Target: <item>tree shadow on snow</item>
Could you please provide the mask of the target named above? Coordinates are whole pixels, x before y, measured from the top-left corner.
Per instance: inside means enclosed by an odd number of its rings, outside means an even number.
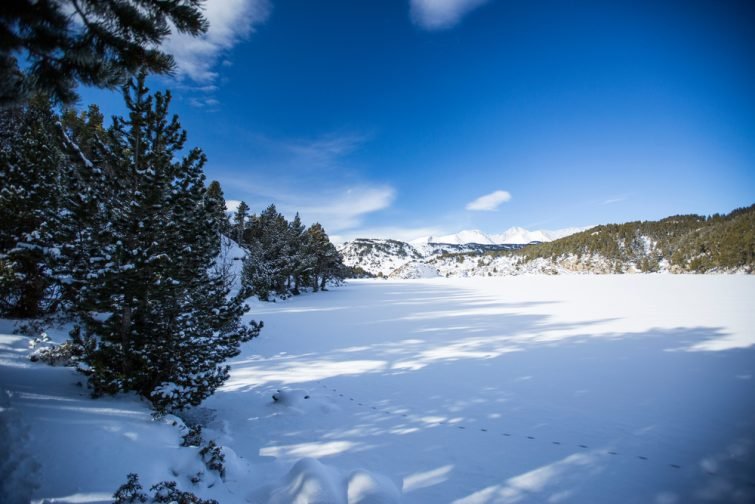
[[[271,408],[259,419],[266,435],[258,455],[294,460],[303,456],[322,458],[333,465],[386,471],[403,487],[407,502],[695,502],[751,502],[755,497],[755,399],[752,393],[755,348],[692,352],[728,335],[721,327],[661,328],[635,332],[607,332],[601,326],[612,318],[556,323],[546,311],[555,301],[506,303],[459,289],[420,285],[399,289],[389,284],[375,287],[374,299],[380,304],[351,305],[342,300],[347,315],[334,324],[329,312],[270,312],[279,338],[301,329],[301,323],[313,329],[310,339],[299,338],[290,345],[299,353],[240,358],[234,364],[231,380],[212,402],[223,409],[223,395],[250,392],[266,398],[270,390],[289,386],[308,390],[318,408],[292,414],[306,415],[306,422]]]

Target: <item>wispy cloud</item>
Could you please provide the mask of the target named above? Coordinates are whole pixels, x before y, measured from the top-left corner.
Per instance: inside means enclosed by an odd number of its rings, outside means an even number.
[[[465,208],[471,211],[496,211],[501,204],[510,200],[511,196],[509,192],[502,190],[497,190],[493,192],[479,197],[467,204]]]
[[[603,205],[607,205],[622,202],[628,199],[627,198],[626,196],[618,196],[616,197],[612,197],[604,200],[601,204]]]
[[[208,32],[199,38],[177,33],[172,34],[164,44],[164,49],[175,57],[176,65],[176,74],[179,79],[187,78],[194,82],[207,85],[213,82],[217,77],[217,73],[214,69],[223,54],[252,33],[258,25],[263,23],[268,19],[271,9],[270,0],[210,0],[204,4],[204,13],[209,23]]]
[[[193,107],[198,108],[213,109],[220,104],[218,100],[212,97],[198,97],[189,99],[189,104]]]
[[[410,0],[410,12],[412,20],[421,27],[427,30],[438,30],[450,28],[457,24],[466,14],[487,2],[487,0]]]
[[[236,198],[226,200],[226,209],[230,212],[236,211],[241,199],[248,204],[252,213],[259,213],[270,204],[274,204],[278,210],[290,219],[298,212],[305,224],[312,224],[319,221],[329,233],[342,233],[360,228],[364,223],[368,215],[389,208],[396,197],[396,190],[388,185],[372,185],[368,184],[334,187],[330,180],[330,187],[325,187],[321,184],[304,187],[298,184],[292,184],[286,180],[271,180],[267,177],[267,184],[258,183],[250,177],[246,177],[242,180],[235,177],[219,177],[225,193],[234,193]]]
[[[244,200],[255,214],[271,204],[275,204],[278,210],[291,219],[297,211],[306,224],[317,222],[321,223],[329,233],[338,233],[358,228],[363,225],[368,215],[389,208],[395,199],[397,191],[391,186],[382,184],[336,185],[331,179],[326,183],[301,184],[282,179],[270,180],[269,176],[264,182],[247,175],[242,179],[237,177],[219,177],[225,192],[233,194],[235,198],[226,200],[226,206],[229,211],[235,211],[240,201]]]
[[[300,139],[278,140],[274,142],[277,147],[291,154],[296,160],[319,166],[330,165],[353,152],[363,145],[371,136],[352,132],[332,133],[313,139]]]
[[[243,135],[246,152],[255,159],[256,166],[232,169],[229,173],[215,175],[220,181],[227,196],[233,200],[228,202],[229,209],[235,209],[242,198],[250,207],[252,212],[259,212],[270,204],[275,204],[278,210],[291,219],[297,211],[305,224],[320,222],[329,233],[339,233],[363,226],[370,215],[390,207],[396,197],[396,190],[389,184],[366,180],[349,166],[348,156],[357,150],[372,136],[354,132],[329,133],[308,138],[277,138],[249,132]]]
[[[395,190],[389,186],[363,186],[359,187],[353,187],[325,194],[316,201],[311,201],[298,204],[294,203],[283,203],[284,208],[289,206],[291,210],[299,211],[309,221],[317,221],[322,223],[328,231],[337,232],[354,228],[362,225],[365,215],[388,208],[395,199]]]
[[[244,144],[244,151],[254,158],[256,163],[264,165],[281,173],[297,173],[317,171],[317,179],[323,179],[323,170],[348,169],[349,161],[349,155],[357,151],[373,138],[373,134],[350,130],[329,132],[305,137],[291,137],[271,136],[263,133],[248,131],[242,128],[233,130],[232,134]]]

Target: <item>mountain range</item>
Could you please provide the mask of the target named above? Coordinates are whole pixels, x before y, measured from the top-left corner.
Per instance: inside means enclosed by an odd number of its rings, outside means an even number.
[[[417,244],[436,243],[461,245],[468,244],[493,245],[502,244],[528,244],[534,242],[547,242],[561,238],[587,229],[592,226],[579,228],[574,227],[556,230],[540,230],[530,231],[521,227],[512,227],[499,234],[486,234],[479,230],[464,230],[454,234],[438,236],[429,236],[410,241],[409,243],[413,245]]]
[[[655,221],[641,221],[548,231],[531,231],[521,228],[512,228],[499,235],[487,235],[478,230],[467,230],[451,235],[426,237],[406,242],[395,240],[361,238],[345,243],[339,248],[344,264],[352,269],[354,275],[380,276],[398,278],[414,278],[440,276],[493,276],[527,274],[598,273],[755,273],[755,205],[722,215],[678,215]]]
[[[582,231],[587,228],[570,228],[555,230],[538,230],[532,231],[519,227],[513,227],[500,234],[486,234],[479,230],[464,230],[454,234],[438,236],[427,236],[407,242],[392,239],[358,238],[342,244],[339,248],[344,264],[353,268],[358,268],[371,275],[388,276],[408,263],[417,262],[425,262],[433,258],[450,254],[476,253],[515,250],[532,243],[544,243]]]

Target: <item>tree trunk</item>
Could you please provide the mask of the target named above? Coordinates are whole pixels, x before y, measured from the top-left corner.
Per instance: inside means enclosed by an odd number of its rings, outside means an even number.
[[[299,276],[295,276],[294,281],[294,287],[293,291],[292,291],[294,295],[298,295],[300,294],[299,285]]]
[[[120,332],[122,348],[122,369],[125,376],[128,376],[130,367],[129,365],[130,343],[130,331],[132,312],[130,304],[130,300],[124,302],[123,316],[121,323]]]

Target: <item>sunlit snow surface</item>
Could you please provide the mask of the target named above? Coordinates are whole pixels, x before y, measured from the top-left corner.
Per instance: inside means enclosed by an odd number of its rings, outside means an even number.
[[[225,502],[308,502],[317,497],[326,502],[394,502],[399,491],[403,502],[519,503],[524,502],[635,502],[640,503],[755,502],[755,278],[750,276],[634,275],[449,279],[398,281],[351,281],[347,286],[278,303],[255,304],[251,317],[265,321],[263,333],[234,360],[230,381],[203,405],[208,435],[230,449],[232,466],[225,481],[196,493]],[[38,485],[33,498],[73,496],[67,502],[95,501],[124,481],[127,470],[145,473],[148,485],[163,479],[178,479],[184,489],[191,489],[179,475],[197,455],[177,446],[178,437],[166,423],[152,422],[143,406],[134,399],[87,400],[68,370],[23,367],[17,340],[6,336],[0,356],[0,386],[13,394],[2,411],[26,440],[26,453],[38,466],[29,477]]]

